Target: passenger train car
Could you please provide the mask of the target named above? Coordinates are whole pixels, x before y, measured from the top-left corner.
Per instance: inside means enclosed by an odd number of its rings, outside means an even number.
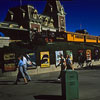
[[[86,34],[75,32],[63,31],[65,32],[54,33],[56,34],[55,37],[55,41],[59,41],[57,40],[61,41],[61,40],[69,42],[80,42],[84,43],[82,42],[87,43],[100,43],[100,36],[95,36],[87,34]]]

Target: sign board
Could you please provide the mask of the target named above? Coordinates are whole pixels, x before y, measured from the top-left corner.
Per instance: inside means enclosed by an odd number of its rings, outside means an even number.
[[[32,52],[33,53],[28,53],[26,54],[27,64],[27,68],[29,69],[33,68],[37,68],[36,59],[36,54]]]
[[[66,53],[66,55],[69,55],[71,60],[73,60],[73,57],[72,50],[67,50]]]
[[[47,52],[40,52],[40,55],[41,67],[50,67],[50,60],[49,55],[49,51],[45,51]]]
[[[56,61],[56,66],[59,64],[60,60],[60,56],[63,55],[63,51],[55,51]]]
[[[87,49],[89,50],[86,50],[86,59],[87,61],[91,61],[92,57],[91,59],[91,50]]]
[[[95,49],[94,54],[94,58],[95,60],[99,60],[99,50],[97,49]]]
[[[6,53],[8,54],[4,54],[4,69],[3,67],[4,71],[15,71],[16,70],[16,66],[15,53]]]

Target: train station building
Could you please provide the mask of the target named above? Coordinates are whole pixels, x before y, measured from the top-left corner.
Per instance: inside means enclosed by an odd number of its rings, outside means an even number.
[[[72,59],[75,63],[78,59],[77,55],[79,55],[79,53],[82,53],[86,55],[86,51],[87,49],[90,58],[88,59],[92,60],[92,58],[94,58],[98,56],[98,60],[100,55],[95,56],[94,48],[95,46],[96,48],[96,55],[99,51],[99,45],[96,44],[100,42],[100,41],[99,37],[93,36],[91,36],[87,34],[82,34],[78,32],[70,32],[66,31],[66,21],[65,23],[66,11],[65,13],[64,8],[61,4],[59,0],[55,0],[53,1],[47,0],[47,3],[44,10],[42,14],[39,14],[37,9],[33,8],[35,7],[31,5],[26,5],[10,8],[9,9],[6,17],[3,22],[0,22],[0,32],[1,32],[6,36],[4,37],[0,37],[0,56],[1,54],[0,63],[0,70],[1,75],[6,74],[3,72],[9,72],[9,75],[16,73],[16,60],[18,56],[18,55],[26,53],[31,59],[33,61],[33,65],[29,65],[30,73],[41,73],[53,71],[57,71],[61,68],[56,68],[55,66],[57,62],[57,58],[56,57],[57,53],[62,53],[65,57],[66,53],[67,53],[72,55]],[[83,50],[82,52],[77,52],[81,50]],[[94,52],[94,53],[90,53],[93,52]]]
[[[33,8],[35,7],[31,5],[25,5],[17,7],[11,8],[9,8],[7,15],[3,22],[0,22],[0,32],[1,32],[6,36],[4,37],[0,37],[0,49],[1,53],[0,53],[2,56],[0,60],[1,60],[0,65],[1,65],[0,68],[3,69],[4,73],[6,71],[14,70],[17,69],[13,66],[15,66],[14,62],[15,64],[16,53],[17,55],[19,50],[20,49],[16,50],[17,47],[20,48],[20,46],[18,46],[21,42],[28,44],[31,42],[33,43],[33,46],[35,41],[37,42],[38,41],[40,42],[42,38],[45,42],[52,42],[54,41],[54,37],[56,32],[61,32],[66,30],[65,20],[65,16],[66,14],[63,7],[60,2],[59,0],[56,1],[56,0],[52,2],[53,1],[47,0],[47,3],[44,10],[42,14],[38,14],[38,13],[37,9]],[[24,51],[23,49],[22,52],[27,51],[26,49],[26,47]],[[13,48],[12,45],[14,44],[15,44]],[[47,69],[45,70],[51,70],[49,69],[51,68]],[[33,50],[28,50],[28,51],[32,51]],[[14,56],[12,59],[11,56]],[[15,46],[16,44],[17,46]],[[27,46],[26,44],[25,46]]]
[[[33,8],[35,7],[31,5],[25,5],[17,7],[11,8],[9,9],[6,17],[4,21],[0,23],[0,31],[6,35],[4,36],[10,37],[12,41],[13,40],[23,40],[32,41],[34,38],[36,34],[37,36],[39,32],[43,37],[44,38],[49,37],[47,36],[51,37],[55,34],[52,33],[57,32],[65,31],[66,30],[65,19],[65,15],[66,15],[64,11],[64,9],[59,0],[56,1],[56,0],[52,2],[53,1],[47,0],[47,3],[45,8],[42,14],[38,14],[38,13],[37,9]]]

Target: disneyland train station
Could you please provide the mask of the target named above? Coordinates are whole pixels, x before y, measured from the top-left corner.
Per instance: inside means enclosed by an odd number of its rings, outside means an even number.
[[[30,72],[30,74],[33,73],[35,74],[42,73],[57,71],[60,69],[55,67],[58,64],[60,55],[61,54],[65,57],[66,55],[70,55],[72,61],[75,68],[87,67],[88,66],[92,68],[95,64],[100,64],[99,62],[100,56],[100,37],[98,36],[89,35],[89,34],[86,29],[77,30],[77,28],[75,32],[71,32],[67,30],[66,29],[66,24],[65,20],[66,16],[66,11],[65,13],[64,8],[61,4],[59,0],[54,0],[53,2],[49,0],[47,0],[47,2],[42,14],[39,14],[37,9],[35,9],[33,5],[25,5],[14,7],[9,9],[3,22],[0,22],[0,32],[4,34],[4,37],[0,36],[0,73],[1,77],[4,74],[9,73],[9,75],[13,75],[17,70],[17,56],[25,54],[28,61],[28,68]]]

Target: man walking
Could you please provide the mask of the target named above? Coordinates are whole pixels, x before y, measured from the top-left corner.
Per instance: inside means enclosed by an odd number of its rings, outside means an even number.
[[[19,60],[18,65],[18,72],[16,81],[17,82],[13,83],[17,85],[20,78],[23,78],[26,85],[28,83],[25,75],[23,69],[24,69],[23,66],[23,62],[21,58],[23,57],[21,56],[19,56],[18,59]]]
[[[65,67],[65,59],[61,53],[60,57],[60,61],[58,65],[61,65],[61,68],[60,75],[58,76],[58,80],[61,80],[62,74],[65,69],[66,65]]]
[[[27,70],[27,60],[25,56],[22,57],[23,63],[23,68],[24,66],[23,70],[26,77],[28,81],[31,81],[31,77],[28,75]]]

